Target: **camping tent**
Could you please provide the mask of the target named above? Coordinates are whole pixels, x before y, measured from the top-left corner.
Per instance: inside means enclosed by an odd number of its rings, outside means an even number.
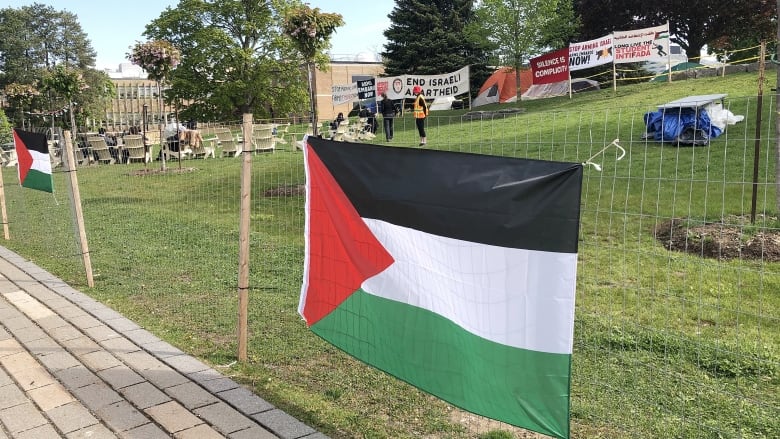
[[[671,69],[672,72],[680,72],[690,70],[698,69],[707,67],[702,64],[697,63],[693,62],[685,62],[674,65]],[[650,82],[668,82],[668,69],[662,72],[662,74],[651,79]]]
[[[598,82],[594,80],[585,78],[571,78],[571,85],[569,80],[544,84],[532,85],[520,98],[524,100],[528,100],[568,95],[570,86],[573,93],[598,90],[600,87]]]
[[[448,110],[452,108],[452,104],[456,99],[450,96],[435,98],[433,102],[430,104],[429,109],[431,111],[444,110]]]
[[[516,102],[517,93],[515,71],[512,67],[501,67],[494,72],[482,85],[477,96],[472,103],[472,107],[476,107],[493,103],[499,103]],[[521,70],[521,92],[526,92],[532,81],[532,75],[530,70]]]

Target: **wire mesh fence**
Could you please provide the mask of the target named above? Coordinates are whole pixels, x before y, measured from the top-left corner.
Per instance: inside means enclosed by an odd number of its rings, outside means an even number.
[[[702,146],[678,146],[646,136],[646,107],[597,108],[586,112],[500,112],[428,118],[428,148],[546,160],[581,162],[591,158],[602,170],[587,166],[583,185],[571,402],[572,437],[777,437],[780,433],[780,312],[780,225],[776,195],[774,101],[764,100],[764,125],[756,129],[755,98],[726,100],[724,110],[745,117]],[[305,182],[302,153],[297,146],[308,127],[292,121],[273,152],[252,155],[250,257],[249,362],[236,365],[237,280],[241,159],[233,155],[203,159],[170,160],[164,173],[159,162],[80,166],[77,171],[96,286],[86,287],[61,168],[54,168],[55,196],[19,187],[14,168],[2,168],[11,239],[3,244],[136,321],[164,339],[241,380],[266,399],[332,437],[479,437],[497,429],[515,437],[537,437],[530,433],[459,411],[342,354],[308,332],[296,311],[303,271]],[[386,142],[381,132],[369,142],[417,148],[418,135],[411,117],[398,117],[392,142]],[[241,132],[239,122],[219,124],[236,136]],[[618,148],[608,147],[615,140],[627,153],[620,161]]]

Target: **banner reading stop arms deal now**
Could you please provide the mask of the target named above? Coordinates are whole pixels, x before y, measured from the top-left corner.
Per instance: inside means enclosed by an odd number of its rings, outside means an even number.
[[[571,43],[569,47],[569,70],[572,71],[587,69],[605,64],[612,63],[613,59],[613,44],[612,35],[608,35],[603,37],[583,42]]]

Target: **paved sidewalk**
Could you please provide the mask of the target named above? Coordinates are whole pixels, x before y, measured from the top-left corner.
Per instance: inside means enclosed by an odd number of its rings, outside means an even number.
[[[0,439],[102,438],[127,438],[150,439],[161,438],[200,439],[222,438],[241,439],[293,438],[322,439],[326,437],[275,407],[217,371],[154,336],[123,316],[74,289],[41,268],[0,245]]]

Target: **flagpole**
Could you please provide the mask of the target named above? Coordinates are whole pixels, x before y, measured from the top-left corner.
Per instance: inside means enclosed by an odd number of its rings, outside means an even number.
[[[669,21],[668,20],[666,24],[667,30],[667,37],[668,45],[667,43],[668,49],[667,55],[668,75],[668,82],[671,83],[672,81],[672,77],[671,54],[671,38]]]
[[[612,70],[613,76],[613,91],[616,91],[616,79],[617,75],[616,73],[615,52],[616,52],[614,48],[614,32],[610,35],[612,35],[613,58],[612,65],[613,63],[613,72]]]
[[[87,283],[90,288],[94,286],[94,281],[86,233],[84,225],[83,212],[81,204],[80,193],[77,178],[75,165],[72,139],[69,131],[65,130],[63,134],[65,143],[64,147],[65,151],[63,165],[69,182],[68,189],[71,205],[74,215],[74,224],[76,236],[79,241],[82,257],[87,279]]]

